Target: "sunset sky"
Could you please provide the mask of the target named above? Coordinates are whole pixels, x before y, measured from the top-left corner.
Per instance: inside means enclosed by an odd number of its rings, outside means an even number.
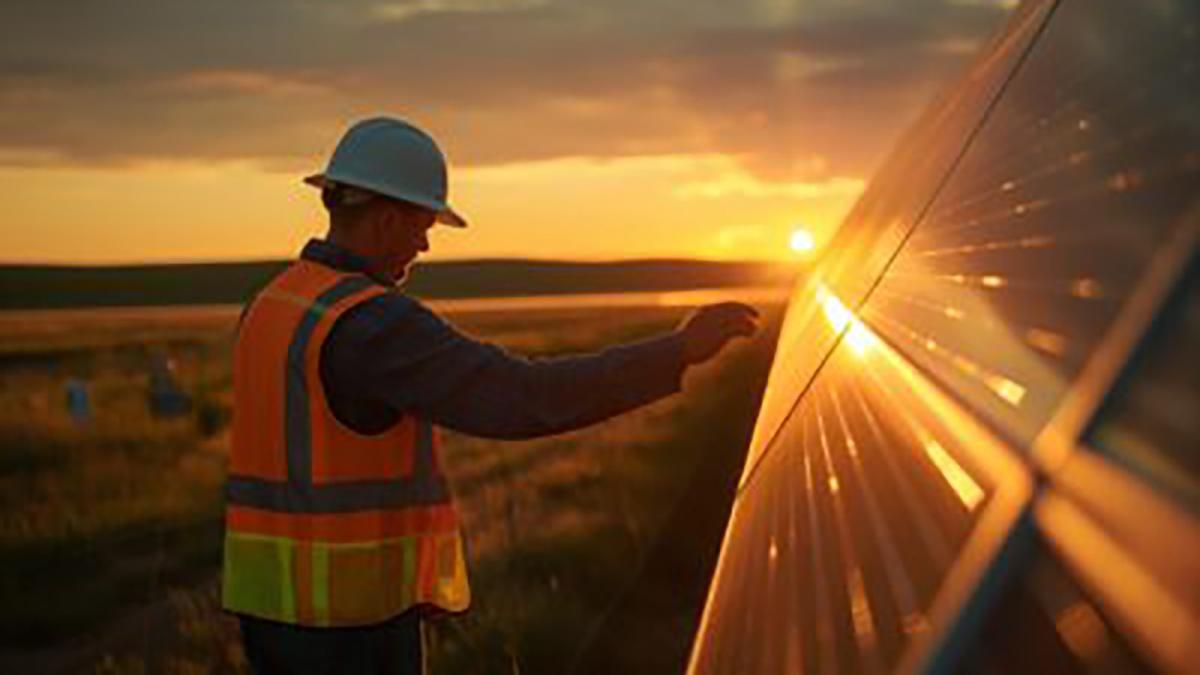
[[[348,122],[381,112],[410,119],[436,136],[451,162],[451,200],[473,225],[465,232],[443,228],[433,236],[433,259],[511,256],[587,260],[645,257],[788,258],[793,230],[809,229],[819,247],[860,192],[876,164],[935,92],[958,74],[983,40],[1000,27],[1012,3],[1001,0],[243,0],[80,0],[69,3],[0,0],[0,177],[6,206],[0,241],[2,262],[126,262],[289,257],[308,238],[324,231],[324,215],[314,192],[300,177],[320,168]]]

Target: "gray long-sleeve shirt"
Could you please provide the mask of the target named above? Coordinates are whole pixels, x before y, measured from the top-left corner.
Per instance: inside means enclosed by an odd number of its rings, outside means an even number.
[[[331,408],[340,421],[360,433],[378,433],[392,425],[403,411],[415,412],[442,426],[478,436],[515,439],[547,435],[584,427],[652,402],[680,390],[684,364],[682,339],[672,334],[606,349],[597,353],[545,359],[528,359],[464,335],[416,300],[397,291],[371,299],[342,314],[321,348],[321,379]],[[366,271],[365,260],[324,240],[311,240],[303,251],[302,258],[345,271]]]

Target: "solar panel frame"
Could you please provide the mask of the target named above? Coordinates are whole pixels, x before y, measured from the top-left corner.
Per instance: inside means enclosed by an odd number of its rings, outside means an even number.
[[[1200,644],[1193,639],[1200,629],[1200,525],[1193,510],[1145,476],[1129,471],[1090,443],[1087,436],[1124,373],[1135,366],[1134,357],[1154,335],[1157,324],[1167,319],[1162,312],[1176,289],[1188,280],[1200,255],[1200,197],[1197,204],[1179,224],[1172,236],[1163,242],[1154,263],[1056,413],[1034,444],[1034,457],[1048,485],[1034,508],[1039,532],[1098,601],[1164,670],[1183,673],[1200,660]]]

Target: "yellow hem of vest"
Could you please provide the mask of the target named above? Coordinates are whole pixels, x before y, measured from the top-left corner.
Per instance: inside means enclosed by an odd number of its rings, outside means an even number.
[[[314,548],[348,550],[359,548],[375,548],[382,544],[399,543],[408,540],[425,536],[429,533],[421,533],[374,540],[362,540],[355,542],[335,542],[319,541],[303,542]],[[236,532],[227,532],[224,538],[248,541],[263,541],[295,545],[298,540],[285,536],[268,535]],[[454,533],[449,531],[440,534],[449,535]]]

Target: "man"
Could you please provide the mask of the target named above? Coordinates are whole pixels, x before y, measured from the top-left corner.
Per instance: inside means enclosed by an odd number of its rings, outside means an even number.
[[[747,305],[728,303],[701,308],[671,334],[594,354],[529,361],[463,335],[396,287],[419,254],[429,250],[428,230],[437,222],[464,228],[467,223],[447,205],[446,163],[430,136],[400,119],[376,118],[353,125],[338,144],[325,172],[305,180],[319,188],[331,220],[327,238],[308,242],[298,261],[269,283],[249,305],[240,325],[234,360],[234,414],[227,494],[223,605],[240,617],[247,658],[257,673],[423,673],[422,621],[440,613],[465,611],[470,599],[458,516],[441,467],[435,425],[485,437],[526,439],[588,426],[677,392],[686,367],[713,358],[733,337],[753,334],[757,314]]]

